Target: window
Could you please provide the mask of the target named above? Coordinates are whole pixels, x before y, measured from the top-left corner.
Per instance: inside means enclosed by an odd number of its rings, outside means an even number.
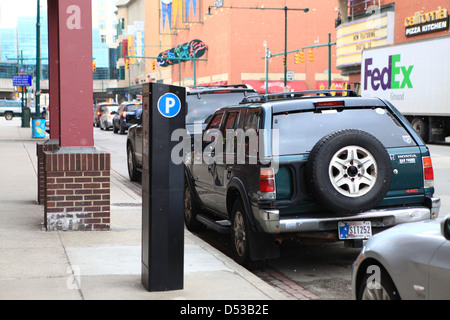
[[[238,112],[230,112],[232,113],[228,113],[226,122],[225,127],[225,135],[227,129],[235,129],[235,125],[237,118]]]
[[[217,113],[213,118],[208,128],[209,129],[219,129],[220,125],[223,115],[223,113]]]
[[[369,133],[376,137],[387,148],[411,146],[414,142],[405,129],[394,117],[389,110],[381,108],[373,109],[347,109],[340,112],[323,113],[305,112],[286,113],[273,115],[273,130],[279,130],[279,155],[303,154],[309,152],[320,139],[333,132],[345,129],[358,129]]]

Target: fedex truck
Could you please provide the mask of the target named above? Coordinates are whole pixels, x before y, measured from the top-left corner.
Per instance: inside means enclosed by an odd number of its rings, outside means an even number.
[[[361,71],[361,96],[366,97],[380,97],[389,101],[408,119],[425,142],[445,141],[446,136],[450,136],[450,36],[444,36],[429,39],[373,48],[364,50],[362,54]]]

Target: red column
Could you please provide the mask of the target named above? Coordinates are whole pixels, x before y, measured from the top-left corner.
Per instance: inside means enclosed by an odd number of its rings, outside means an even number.
[[[50,122],[50,140],[59,140],[60,132],[60,116],[59,112],[60,108],[59,95],[59,41],[58,0],[48,0],[48,29],[49,71],[49,87],[50,91],[49,112],[51,121]]]
[[[60,123],[60,135],[59,139],[60,147],[94,147],[92,124],[93,112],[92,38],[92,15],[91,0],[58,0],[59,50],[59,79]]]

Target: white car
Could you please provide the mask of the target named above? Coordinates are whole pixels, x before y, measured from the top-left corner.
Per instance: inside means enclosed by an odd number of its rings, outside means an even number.
[[[388,300],[393,299],[416,300],[435,299],[450,300],[450,215],[443,219],[423,221],[398,225],[369,238],[353,266],[352,283],[354,298],[364,300]]]
[[[103,130],[109,130],[113,125],[113,121],[114,115],[118,112],[119,106],[109,106],[105,108],[100,118],[100,129]]]

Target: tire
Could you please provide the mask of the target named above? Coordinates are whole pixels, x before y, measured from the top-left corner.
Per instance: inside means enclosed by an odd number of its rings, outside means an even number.
[[[352,214],[369,210],[376,206],[385,196],[391,183],[392,175],[392,167],[390,159],[382,143],[373,136],[366,132],[354,129],[347,129],[334,132],[322,138],[312,149],[306,166],[307,178],[311,186],[311,190],[318,203],[322,204],[328,209],[337,213]]]
[[[375,265],[376,269],[380,274],[376,276],[373,272],[367,271],[365,275],[359,285],[357,300],[399,300],[401,299],[397,290],[392,280],[389,276],[385,269]],[[379,282],[374,281],[378,276]]]
[[[127,147],[127,163],[129,176],[131,181],[135,181],[136,182],[140,181],[141,177],[141,172],[137,170],[135,158],[133,150],[130,144],[128,144]]]
[[[417,117],[412,119],[411,124],[414,129],[425,143],[428,143],[429,141],[429,130],[427,121],[426,121],[422,118]]]
[[[117,134],[118,132],[118,130],[113,121],[113,133]]]
[[[6,112],[4,115],[5,119],[8,121],[12,120],[14,116],[12,112]]]
[[[197,203],[195,202],[193,193],[190,188],[187,181],[185,186],[184,203],[184,218],[185,224],[187,229],[192,232],[196,232],[204,230],[206,226],[198,221],[196,217],[200,210]]]
[[[234,260],[238,263],[244,266],[248,266],[251,265],[250,253],[249,240],[249,228],[246,216],[245,209],[240,199],[236,199],[233,205],[231,216],[231,244]]]

